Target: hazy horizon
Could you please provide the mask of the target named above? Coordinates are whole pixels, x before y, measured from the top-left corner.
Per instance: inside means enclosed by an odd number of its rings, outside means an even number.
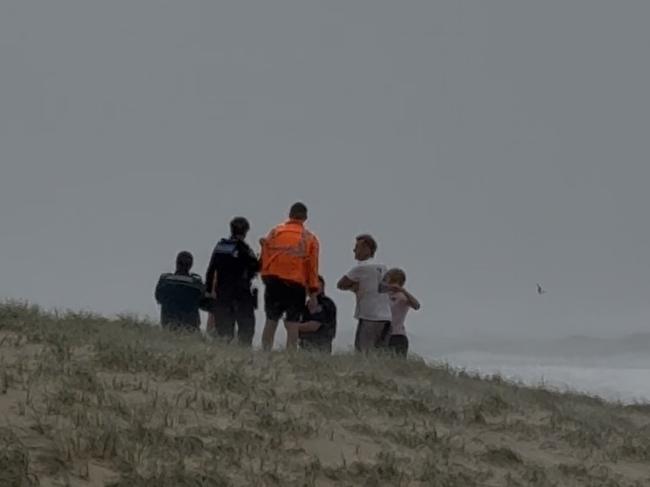
[[[196,255],[196,272],[203,274],[216,239],[227,235],[230,217],[244,215],[252,221],[251,244],[284,218],[290,203],[303,199],[311,209],[309,225],[322,239],[322,269],[339,308],[339,345],[346,346],[353,335],[352,296],[334,291],[334,282],[351,266],[354,235],[369,231],[380,241],[379,260],[407,269],[408,287],[423,301],[423,311],[409,315],[407,326],[416,350],[429,348],[438,340],[498,336],[533,338],[571,335],[608,336],[649,331],[650,270],[649,181],[650,108],[648,51],[650,3],[591,0],[534,2],[380,1],[177,2],[148,0],[103,2],[6,0],[0,6],[0,274],[0,298],[24,298],[47,307],[86,309],[102,313],[130,312],[158,316],[152,290],[160,273],[171,270],[175,253],[186,248]],[[538,281],[549,293],[537,296]]]

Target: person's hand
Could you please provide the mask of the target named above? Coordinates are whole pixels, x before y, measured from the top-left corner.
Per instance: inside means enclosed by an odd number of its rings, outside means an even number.
[[[259,243],[262,248],[264,246],[266,242],[266,238],[262,237],[259,239]]]
[[[360,289],[359,284],[358,282],[354,282],[349,290],[356,294],[359,290]]]

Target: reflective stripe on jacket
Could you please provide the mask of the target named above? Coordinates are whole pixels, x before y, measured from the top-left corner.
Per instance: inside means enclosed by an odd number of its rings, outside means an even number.
[[[290,220],[273,228],[262,244],[261,262],[262,266],[261,273],[262,277],[276,277],[286,281],[297,283],[307,288],[311,291],[317,291],[319,287],[318,275],[319,271],[319,243],[317,237],[303,226],[302,222],[295,220]]]

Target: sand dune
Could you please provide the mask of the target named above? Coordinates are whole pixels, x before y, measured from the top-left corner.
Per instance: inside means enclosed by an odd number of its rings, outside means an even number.
[[[211,343],[197,337],[177,337],[129,319],[109,320],[93,316],[70,314],[56,316],[11,303],[0,310],[0,486],[64,485],[79,486],[441,486],[650,486],[650,406],[622,406],[577,394],[563,394],[511,384],[497,377],[485,380],[417,360],[401,361],[383,357],[363,359],[352,355],[264,354]]]

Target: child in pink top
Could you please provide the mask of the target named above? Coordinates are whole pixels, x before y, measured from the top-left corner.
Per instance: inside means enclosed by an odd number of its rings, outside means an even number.
[[[416,298],[404,288],[406,280],[406,273],[401,269],[395,268],[388,271],[385,277],[385,281],[388,286],[391,306],[392,318],[391,325],[387,342],[389,350],[400,356],[406,356],[408,352],[409,344],[405,328],[405,320],[409,309],[420,310],[420,303]]]

